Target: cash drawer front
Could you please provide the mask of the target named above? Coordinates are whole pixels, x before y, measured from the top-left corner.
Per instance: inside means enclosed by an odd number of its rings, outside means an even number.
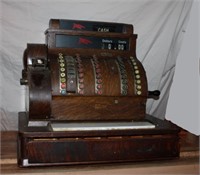
[[[156,137],[146,136],[146,138],[140,136],[136,137],[112,137],[104,138],[100,137],[78,138],[73,138],[51,139],[53,138],[45,139],[35,139],[27,143],[27,155],[29,164],[35,163],[44,164],[54,164],[58,163],[67,164],[76,164],[108,162],[133,161],[143,160],[166,159],[180,156],[179,155],[179,149],[177,137],[171,136],[164,137],[162,136],[158,139],[159,136]]]

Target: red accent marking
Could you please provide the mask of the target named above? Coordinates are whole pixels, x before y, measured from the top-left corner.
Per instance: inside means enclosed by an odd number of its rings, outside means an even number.
[[[97,79],[97,83],[100,84],[102,83],[102,79]]]
[[[100,84],[98,84],[97,87],[97,89],[102,89],[102,85]]]
[[[103,91],[99,90],[98,89],[97,94],[101,95],[103,93],[101,92]]]
[[[64,89],[66,88],[66,84],[65,83],[61,83],[61,88]]]
[[[83,44],[87,45],[88,44],[92,44],[92,41],[89,40],[84,38],[79,38],[79,44]]]
[[[83,25],[74,23],[72,29],[85,29],[85,25],[84,27]]]

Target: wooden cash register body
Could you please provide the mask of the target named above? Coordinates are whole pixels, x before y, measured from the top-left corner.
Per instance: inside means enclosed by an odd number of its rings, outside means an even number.
[[[176,126],[169,122],[160,120],[146,114],[146,99],[158,95],[158,91],[148,91],[146,75],[145,71],[141,63],[135,55],[137,34],[133,34],[133,26],[128,24],[86,21],[64,20],[59,20],[51,19],[49,25],[49,29],[45,32],[46,36],[46,44],[28,44],[24,54],[24,68],[22,72],[21,84],[26,85],[27,91],[27,111],[19,113],[18,163],[21,167],[34,166],[80,164],[150,160],[174,158],[179,156],[179,139],[178,134],[179,130]]]

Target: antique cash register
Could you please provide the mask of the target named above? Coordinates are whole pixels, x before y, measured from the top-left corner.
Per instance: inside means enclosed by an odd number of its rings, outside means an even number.
[[[22,74],[21,84],[26,86],[26,112],[19,112],[18,159],[18,165],[22,167],[58,165],[81,164],[154,160],[175,158],[179,156],[179,128],[168,121],[158,119],[146,114],[146,104],[147,98],[159,98],[159,91],[148,91],[147,82],[145,71],[141,63],[136,56],[136,42],[137,36],[134,32],[133,26],[129,24],[88,21],[69,20],[57,19],[50,19],[49,26],[45,33],[46,37],[46,44],[28,44],[23,57],[24,68]]]

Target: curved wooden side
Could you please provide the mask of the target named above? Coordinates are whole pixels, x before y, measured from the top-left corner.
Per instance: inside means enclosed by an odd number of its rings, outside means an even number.
[[[29,96],[29,119],[45,119],[50,118],[51,112],[51,80],[50,71],[48,67],[47,66],[48,62],[47,55],[47,49],[46,45],[42,44],[28,44],[27,49],[27,62],[28,66],[27,70],[28,76]]]

